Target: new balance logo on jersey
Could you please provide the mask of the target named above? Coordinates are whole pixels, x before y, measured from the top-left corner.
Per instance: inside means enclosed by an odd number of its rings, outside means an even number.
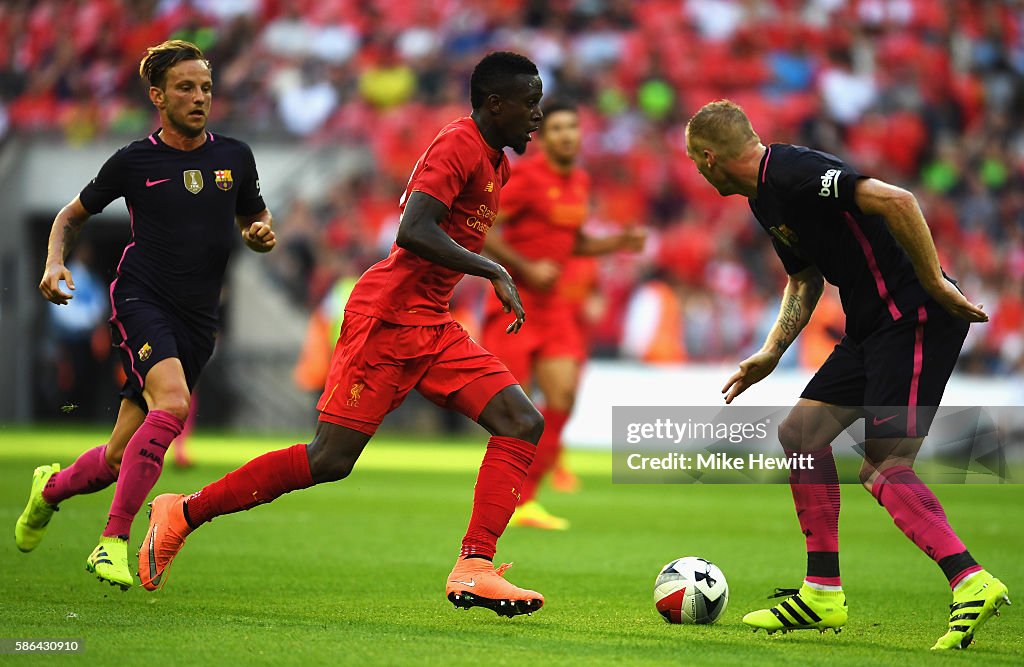
[[[493,181],[488,181],[484,189],[487,193],[493,192],[494,188],[494,184]]]
[[[842,171],[838,169],[830,169],[821,176],[821,188],[819,191],[819,196],[824,197],[831,197],[838,198],[839,194],[838,189],[838,181]]]

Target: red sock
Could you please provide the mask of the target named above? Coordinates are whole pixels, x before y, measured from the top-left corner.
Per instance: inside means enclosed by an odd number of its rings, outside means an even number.
[[[790,475],[790,485],[799,523],[805,536],[807,555],[807,582],[831,586],[841,586],[839,566],[838,521],[840,510],[840,490],[837,470],[830,445],[821,450],[804,454],[810,456],[810,469],[803,470],[794,468]],[[791,459],[801,453],[787,450],[787,454]]]
[[[169,413],[152,409],[130,440],[124,453],[107,524],[102,536],[128,536],[132,522],[160,475],[166,450],[172,440],[181,432],[184,422]]]
[[[51,505],[57,505],[61,502],[76,495],[93,493],[105,488],[117,480],[117,474],[107,463],[105,457],[106,444],[83,452],[72,465],[51,476],[42,493],[44,500]]]
[[[544,478],[556,464],[561,450],[561,436],[570,414],[560,411],[547,408],[541,410],[545,420],[545,427],[542,435],[536,447],[536,453],[524,483],[518,505],[522,505],[531,500],[536,496],[537,489]]]
[[[953,587],[966,576],[981,569],[951,527],[939,500],[909,466],[898,466],[883,470],[872,485],[872,493],[881,505],[889,512],[897,526],[923,551],[939,565]]]
[[[194,528],[219,516],[249,509],[258,505],[268,503],[286,493],[313,486],[306,445],[298,444],[288,448],[269,452],[254,459],[188,497],[186,505],[190,525]]]
[[[537,447],[532,443],[512,437],[491,436],[479,471],[474,494],[473,509],[467,532],[463,538],[460,558],[476,554],[493,560],[497,540],[503,533],[513,512]]]

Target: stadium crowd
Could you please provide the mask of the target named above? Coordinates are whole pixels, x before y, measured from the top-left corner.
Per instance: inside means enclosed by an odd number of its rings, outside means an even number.
[[[608,258],[596,270],[594,351],[652,360],[733,361],[760,342],[775,316],[784,275],[742,198],[720,199],[684,156],[683,127],[690,114],[708,100],[727,97],[743,105],[764,140],[799,143],[836,153],[868,174],[906,186],[918,196],[932,229],[944,268],[993,316],[989,324],[973,328],[961,360],[962,372],[1009,374],[1024,368],[1024,1],[937,0],[401,0],[11,0],[0,4],[0,137],[17,133],[61,133],[72,143],[104,135],[140,136],[151,130],[153,112],[135,71],[146,46],[172,36],[196,42],[213,62],[217,90],[210,126],[252,142],[274,139],[367,151],[370,166],[328,189],[325,196],[274,203],[284,251],[274,264],[282,286],[312,309],[339,277],[359,273],[387,251],[397,224],[397,200],[419,154],[445,122],[467,112],[465,101],[469,71],[482,52],[499,49],[523,51],[540,66],[546,94],[579,101],[584,125],[584,160],[597,192],[590,227],[597,231],[641,223],[652,233],[645,255]],[[843,320],[829,294],[815,326],[827,339]],[[672,326],[680,345],[653,351],[651,329]],[[814,367],[818,351],[805,349],[791,361]],[[469,304],[486,296],[479,284],[459,296]]]

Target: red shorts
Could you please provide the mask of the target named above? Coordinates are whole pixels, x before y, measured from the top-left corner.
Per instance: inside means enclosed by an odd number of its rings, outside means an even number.
[[[317,405],[322,420],[373,435],[385,416],[398,407],[412,388],[439,406],[455,410],[475,420],[494,396],[504,388],[518,383],[500,360],[475,342],[457,322],[431,326],[407,326],[394,324],[356,313],[346,312],[338,340],[333,354],[324,392]]]
[[[587,360],[587,344],[584,326],[577,308],[568,307],[528,308],[526,322],[517,334],[506,334],[506,328],[514,320],[514,316],[495,309],[488,309],[483,325],[482,342],[483,346],[498,357],[522,386],[527,387],[531,379],[533,365],[540,359],[573,358],[582,364]]]

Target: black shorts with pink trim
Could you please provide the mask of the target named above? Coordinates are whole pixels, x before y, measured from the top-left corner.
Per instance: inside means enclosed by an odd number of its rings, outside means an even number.
[[[205,365],[213,352],[216,332],[185,323],[171,308],[159,305],[156,301],[143,297],[122,296],[118,292],[113,299],[113,313],[110,319],[113,346],[118,348],[127,378],[120,395],[138,404],[145,411],[149,411],[142,394],[147,374],[157,363],[169,358],[176,358],[181,362],[189,392],[193,390]]]
[[[923,437],[927,434],[968,332],[969,323],[951,315],[930,298],[925,303],[894,321],[890,321],[859,342],[845,335],[805,388],[800,397],[834,405],[865,408],[865,434],[867,438],[908,437]]]

